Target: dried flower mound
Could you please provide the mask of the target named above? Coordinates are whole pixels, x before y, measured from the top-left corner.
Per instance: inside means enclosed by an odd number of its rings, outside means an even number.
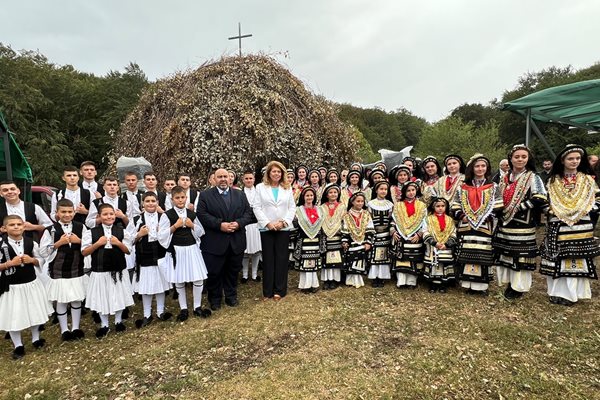
[[[314,166],[322,164],[333,166],[345,165],[356,159],[357,144],[354,132],[338,118],[334,104],[308,90],[301,81],[271,57],[262,55],[249,55],[242,57],[228,57],[206,63],[193,71],[179,72],[152,85],[142,95],[138,104],[114,135],[114,146],[108,157],[109,171],[115,167],[117,158],[122,155],[134,157],[143,156],[153,164],[153,168],[160,179],[180,173],[189,173],[197,186],[203,187],[211,168],[224,167],[238,171],[260,168],[273,158],[292,166],[303,164]]]

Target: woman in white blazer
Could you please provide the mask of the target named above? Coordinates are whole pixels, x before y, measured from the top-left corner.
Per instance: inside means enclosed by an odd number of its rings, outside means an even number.
[[[289,238],[296,207],[291,187],[284,175],[286,168],[280,162],[270,161],[267,165],[262,184],[256,185],[256,193],[252,207],[257,220],[259,229],[261,233],[261,240],[263,264],[263,300],[273,299],[277,301],[287,294],[288,266],[288,248]]]

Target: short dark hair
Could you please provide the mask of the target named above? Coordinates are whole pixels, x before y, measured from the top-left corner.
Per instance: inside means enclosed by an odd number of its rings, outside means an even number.
[[[150,171],[148,171],[144,173],[143,176],[144,180],[147,176],[156,176],[154,172]]]
[[[97,168],[96,164],[92,161],[88,161],[83,161],[80,165],[80,169],[84,167],[85,166],[92,166],[96,169]]]
[[[8,185],[12,184],[16,185],[16,183],[14,181],[10,180],[3,180],[5,181],[0,181],[0,186],[4,185]]]
[[[119,183],[119,181],[117,177],[113,175],[107,175],[103,180],[103,184],[109,181],[117,181],[115,182]]]
[[[58,210],[58,208],[63,207],[68,207],[73,208],[74,206],[73,202],[71,200],[64,198],[63,198],[59,200],[56,205],[56,209]]]
[[[104,209],[108,209],[108,208],[114,211],[114,207],[110,204],[106,203],[102,203],[98,208],[98,215],[100,215]]]
[[[3,222],[3,226],[5,226],[6,225],[8,221],[13,220],[19,220],[22,222],[24,222],[22,218],[18,215],[14,214],[11,214],[4,217]]]
[[[74,166],[65,166],[63,169],[63,173],[66,172],[78,172],[78,169]]]
[[[175,186],[171,191],[171,196],[174,196],[181,193],[186,193],[186,191],[183,187],[179,186]]]
[[[127,171],[124,176],[126,177],[131,176],[136,176],[134,177],[138,178],[137,174],[135,172],[131,171]]]
[[[157,195],[153,192],[145,192],[142,196],[141,200],[143,201],[141,202],[145,201],[145,199],[149,197],[153,197],[153,198],[157,199]]]

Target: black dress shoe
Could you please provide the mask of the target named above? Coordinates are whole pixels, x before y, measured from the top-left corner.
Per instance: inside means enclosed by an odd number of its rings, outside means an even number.
[[[439,293],[447,293],[447,288],[444,286],[443,286],[439,288]]]
[[[126,329],[126,327],[124,323],[122,322],[120,322],[115,324],[115,331],[118,332],[124,332]]]
[[[98,329],[95,334],[96,338],[100,339],[107,336],[110,330],[109,327],[102,327]]]
[[[72,331],[73,339],[75,340],[79,340],[84,338],[85,336],[84,332],[80,329],[76,329]]]
[[[300,292],[305,294],[309,294],[310,293],[310,289],[308,288],[302,288],[304,289],[300,289]]]
[[[139,329],[148,325],[152,322],[153,318],[151,317],[145,317],[142,319],[137,319],[135,322],[135,327]]]
[[[258,276],[257,277],[252,279],[254,282],[261,282],[261,278],[262,277]]]
[[[559,298],[554,296],[550,296],[549,299],[549,301],[553,304],[560,304],[560,302]]]
[[[176,319],[178,320],[176,321],[182,322],[187,320],[189,316],[189,313],[187,309],[181,309]]]
[[[23,358],[25,354],[25,350],[24,346],[19,346],[13,349],[12,356],[13,360],[17,360]]]
[[[168,312],[162,312],[158,317],[158,319],[162,321],[166,321],[172,318],[172,313]]]
[[[310,293],[315,293],[319,291],[319,288],[317,287],[313,287],[309,289]]]
[[[201,318],[207,318],[211,316],[212,314],[211,310],[206,308],[204,308],[198,307],[194,309],[194,315],[197,316]]]
[[[558,304],[566,306],[572,306],[576,303],[567,299],[560,297],[558,299]]]
[[[225,304],[230,307],[235,307],[239,305],[239,300],[236,298],[232,298],[234,299],[225,299]]]
[[[373,280],[371,283],[371,286],[374,288],[378,288],[379,286],[379,282],[377,280]]]
[[[210,309],[213,311],[219,311],[217,310],[221,309],[221,304],[213,303],[214,304],[210,304]]]
[[[45,339],[40,338],[32,343],[33,347],[37,349],[43,348],[46,342]]]
[[[61,338],[63,342],[66,342],[74,340],[74,337],[72,332],[68,330],[61,334]]]
[[[242,277],[240,281],[243,285],[244,284],[248,282],[248,278],[244,278]]]

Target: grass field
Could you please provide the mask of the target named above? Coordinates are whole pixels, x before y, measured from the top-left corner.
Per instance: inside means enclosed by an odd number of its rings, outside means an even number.
[[[502,297],[501,290],[493,286],[488,298],[467,296],[459,289],[451,289],[448,294],[429,294],[425,287],[401,291],[388,283],[385,288],[342,288],[310,295],[297,292],[297,272],[290,273],[290,294],[280,302],[262,302],[260,283],[240,285],[241,305],[235,308],[225,307],[206,320],[192,318],[184,323],[156,322],[141,330],[133,328],[133,321],[141,315],[141,305],[136,304],[134,316],[127,321],[128,330],[121,334],[112,334],[100,341],[94,338],[95,328],[89,314],[82,319],[87,338],[81,342],[61,343],[58,325],[49,325],[43,336],[48,342],[46,348],[36,351],[31,347],[29,334],[24,334],[27,356],[19,361],[11,361],[12,344],[9,340],[0,341],[0,397],[11,399],[40,398],[96,399],[159,398],[253,399],[308,398],[511,399],[600,399],[600,318],[597,281],[593,282],[594,299],[569,307],[549,304],[545,291],[545,280],[536,272],[533,290],[522,299],[510,302]],[[168,307],[176,313],[176,303],[169,299]]]

